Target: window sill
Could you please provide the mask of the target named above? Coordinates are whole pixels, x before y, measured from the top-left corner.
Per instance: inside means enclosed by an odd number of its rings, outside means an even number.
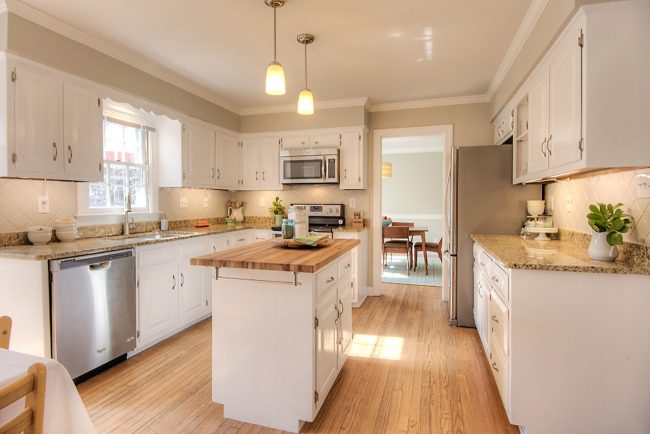
[[[109,213],[87,214],[80,214],[75,216],[78,222],[79,226],[110,225],[108,224],[120,224],[124,223],[124,212],[118,213]],[[138,222],[158,221],[162,212],[157,211],[151,212],[140,212],[136,211],[129,214],[133,218],[133,222],[140,223]]]

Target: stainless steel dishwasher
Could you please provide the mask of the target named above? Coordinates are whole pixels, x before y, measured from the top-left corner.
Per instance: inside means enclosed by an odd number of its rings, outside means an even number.
[[[52,300],[52,356],[65,366],[73,379],[77,378],[123,355],[135,348],[136,340],[136,267],[133,249],[50,261],[50,269],[52,276],[51,296]]]

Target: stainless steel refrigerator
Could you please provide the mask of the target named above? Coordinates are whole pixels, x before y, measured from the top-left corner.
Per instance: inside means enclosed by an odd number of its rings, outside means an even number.
[[[473,311],[473,244],[470,234],[509,234],[518,235],[526,218],[526,201],[530,199],[542,199],[542,185],[512,185],[512,145],[500,145],[453,148],[448,156],[445,186],[445,197],[443,239],[443,290],[449,305],[450,324],[467,327],[475,327]]]

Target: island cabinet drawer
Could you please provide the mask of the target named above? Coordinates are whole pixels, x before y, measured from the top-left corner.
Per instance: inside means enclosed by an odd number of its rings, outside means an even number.
[[[343,256],[338,262],[338,273],[339,277],[343,277],[346,273],[351,273],[352,269],[352,252],[349,252]]]
[[[317,291],[320,292],[330,287],[335,284],[338,279],[338,260],[328,265],[318,272],[316,277],[317,281]]]
[[[504,270],[495,262],[491,261],[489,265],[489,275],[492,282],[492,286],[498,291],[501,296],[506,302],[509,301],[509,278],[508,273]]]
[[[490,336],[490,342],[494,343],[499,346],[502,352],[507,355],[509,354],[509,312],[506,305],[495,291],[491,291],[488,309]]]
[[[481,249],[480,248],[477,256],[478,266],[479,270],[486,274],[487,275],[489,275],[489,271],[490,265],[492,261],[491,259],[485,251]]]

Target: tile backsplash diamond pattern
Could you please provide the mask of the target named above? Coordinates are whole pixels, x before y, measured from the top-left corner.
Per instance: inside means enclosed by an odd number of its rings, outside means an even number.
[[[586,219],[589,204],[601,202],[614,204],[620,202],[624,204],[624,209],[632,218],[634,225],[631,231],[625,237],[626,241],[650,245],[650,198],[636,198],[637,172],[632,170],[622,172],[606,174],[572,180],[559,181],[545,186],[545,195],[548,205],[553,201],[553,213],[555,225],[561,228],[587,233],[591,231]],[[572,203],[570,212],[568,202],[570,198]]]

